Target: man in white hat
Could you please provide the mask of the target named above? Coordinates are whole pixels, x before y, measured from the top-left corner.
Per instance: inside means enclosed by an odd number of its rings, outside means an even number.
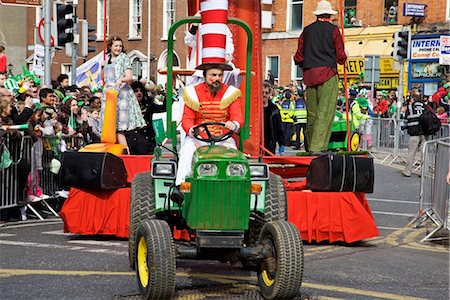
[[[337,14],[328,1],[323,0],[318,3],[316,8],[313,12],[317,17],[316,21],[303,29],[298,41],[298,48],[294,58],[295,63],[301,67],[303,71],[303,79],[304,83],[307,87],[306,91],[307,99],[307,125],[306,134],[310,151],[314,153],[322,152],[327,150],[334,118],[338,93],[338,78],[337,63],[344,64],[347,58],[344,48],[343,40],[338,27],[330,23],[331,16]]]

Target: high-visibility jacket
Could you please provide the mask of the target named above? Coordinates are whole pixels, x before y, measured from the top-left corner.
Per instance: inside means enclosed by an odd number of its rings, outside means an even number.
[[[352,101],[352,103],[350,105],[351,110],[349,113],[349,119],[352,123],[355,129],[359,128],[360,124],[360,120],[363,120],[370,119],[370,116],[362,113],[359,104],[356,102],[358,101]],[[345,119],[346,117],[346,113],[344,111],[343,115]]]
[[[293,123],[294,121],[293,117],[294,115],[294,102],[289,99],[283,99],[278,105],[280,112],[281,117],[281,121],[285,123]]]
[[[307,123],[307,116],[306,103],[303,97],[298,97],[298,98],[294,100],[294,114],[293,119],[294,117],[294,123],[297,124],[303,123]]]

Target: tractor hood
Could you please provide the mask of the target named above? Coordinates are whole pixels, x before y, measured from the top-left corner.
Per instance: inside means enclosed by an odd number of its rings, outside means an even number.
[[[194,161],[201,160],[206,160],[210,161],[210,160],[243,161],[247,161],[246,157],[239,150],[227,148],[223,146],[211,145],[209,146],[202,146],[197,149],[194,155]]]

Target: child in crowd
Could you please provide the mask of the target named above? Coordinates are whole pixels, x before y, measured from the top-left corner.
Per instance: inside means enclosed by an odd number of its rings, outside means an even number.
[[[88,111],[89,111],[89,115],[88,120],[89,125],[92,129],[93,136],[90,138],[92,138],[92,142],[96,143],[101,141],[101,136],[100,117],[100,111],[98,108],[90,107]]]
[[[21,114],[25,107],[25,102],[23,101],[18,101],[17,104],[17,110],[19,114]]]

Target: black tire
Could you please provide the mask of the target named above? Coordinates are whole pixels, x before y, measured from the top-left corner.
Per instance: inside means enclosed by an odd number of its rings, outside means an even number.
[[[303,265],[304,261],[302,240],[299,232],[296,226],[286,221],[280,220],[266,223],[262,229],[258,243],[272,254],[261,261],[257,272],[258,278],[258,282],[262,296],[266,299],[290,299],[296,297],[299,293],[303,277]]]
[[[135,267],[135,245],[136,233],[140,223],[147,220],[156,219],[153,180],[150,172],[142,172],[144,173],[139,173],[134,177],[131,185],[130,208],[130,218],[129,241],[129,250],[128,248],[130,266],[134,271]]]
[[[136,260],[136,274],[140,292],[144,299],[170,299],[174,292],[176,279],[176,253],[171,231],[169,226],[164,220],[150,220],[140,223],[136,236],[137,245],[135,254]]]
[[[266,199],[264,215],[262,216],[266,221],[287,220],[287,198],[285,186],[280,176],[272,173],[270,173],[266,188]],[[256,246],[263,224],[256,220],[250,220],[247,234],[246,245],[250,247]],[[257,263],[255,260],[243,260],[242,263],[245,270],[256,271]]]

